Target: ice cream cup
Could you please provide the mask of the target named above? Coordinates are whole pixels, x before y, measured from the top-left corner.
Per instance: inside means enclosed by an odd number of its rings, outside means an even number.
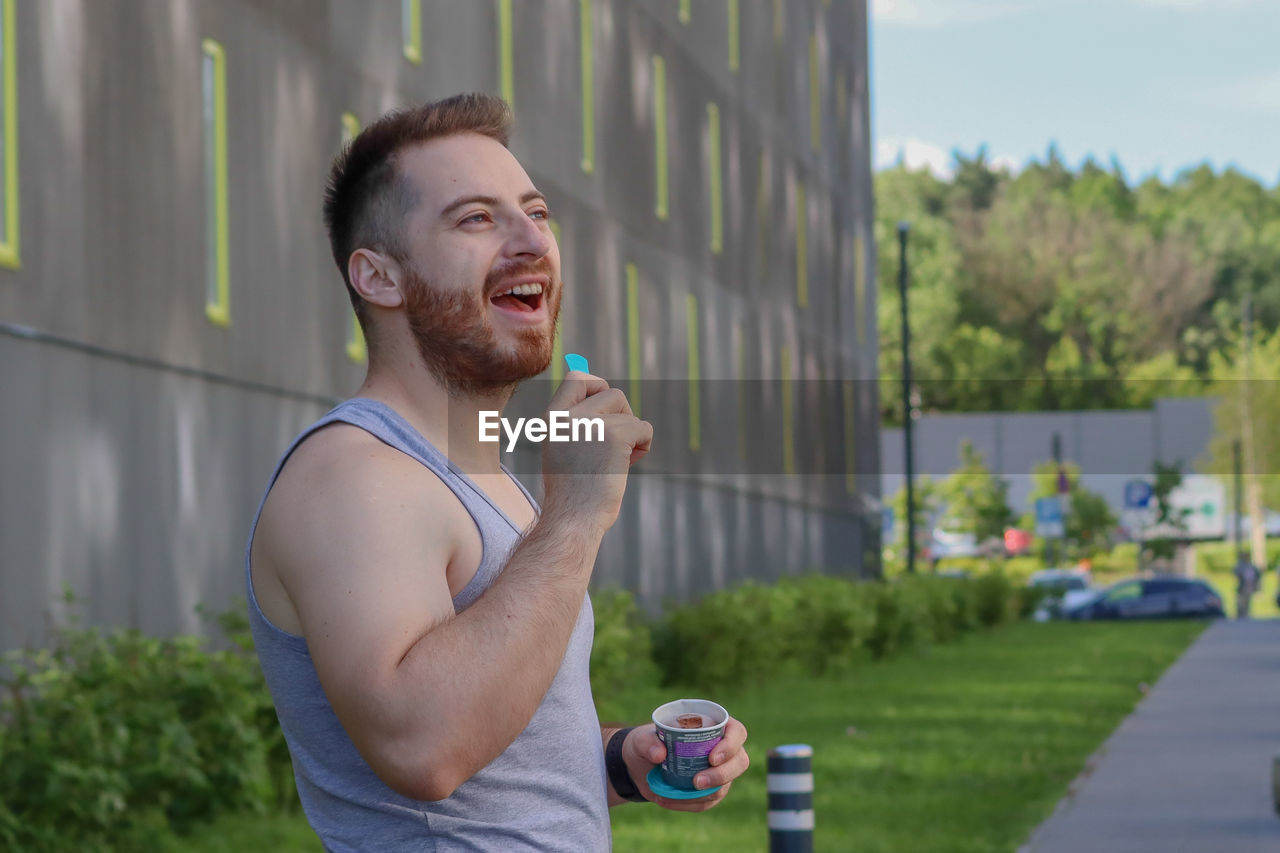
[[[673,787],[685,790],[694,790],[694,777],[710,766],[709,758],[713,749],[722,739],[729,715],[723,707],[714,702],[703,699],[678,699],[660,706],[652,714],[658,737],[663,742],[667,754],[661,765],[662,779]],[[678,720],[681,716],[696,715],[702,716],[702,725],[695,727],[682,727]]]

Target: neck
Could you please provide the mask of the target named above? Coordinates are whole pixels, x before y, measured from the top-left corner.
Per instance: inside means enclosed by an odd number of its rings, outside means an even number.
[[[377,400],[393,408],[452,462],[469,475],[501,474],[500,443],[479,442],[479,415],[482,410],[503,410],[516,386],[503,387],[486,393],[466,394],[450,388],[429,370],[416,352],[402,352],[375,359],[371,354],[368,375],[356,395]]]

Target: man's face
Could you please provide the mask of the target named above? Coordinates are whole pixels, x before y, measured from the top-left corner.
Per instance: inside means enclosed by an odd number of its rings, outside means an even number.
[[[405,300],[410,329],[427,366],[455,393],[468,394],[507,387],[541,372],[549,365],[562,288],[558,248],[550,230],[547,204],[513,155],[497,141],[478,134],[463,134],[432,141],[400,152],[397,168],[418,190],[418,203],[405,225]]]

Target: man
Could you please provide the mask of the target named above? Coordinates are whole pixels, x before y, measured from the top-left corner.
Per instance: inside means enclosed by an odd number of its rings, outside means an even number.
[[[732,719],[697,787],[724,787],[703,799],[667,802],[652,795],[644,776],[665,754],[650,724],[619,732],[599,729],[587,676],[593,625],[587,587],[601,538],[617,518],[629,467],[648,452],[653,428],[634,416],[623,393],[597,377],[572,371],[551,399],[550,410],[604,419],[604,441],[544,444],[542,508],[500,464],[498,444],[479,442],[479,412],[503,408],[518,383],[548,366],[563,283],[546,201],[506,147],[512,121],[500,99],[468,94],[385,117],[366,129],[335,162],[324,205],[332,247],[369,345],[369,373],[358,393],[303,433],[285,453],[255,521],[246,556],[250,616],[257,648],[289,747],[304,811],[328,850],[606,850],[611,844],[607,808],[632,798],[687,812],[713,807],[748,765],[743,725]]]
[[[1237,619],[1249,619],[1252,599],[1257,590],[1260,579],[1260,571],[1246,555],[1240,553],[1234,571],[1237,581]]]

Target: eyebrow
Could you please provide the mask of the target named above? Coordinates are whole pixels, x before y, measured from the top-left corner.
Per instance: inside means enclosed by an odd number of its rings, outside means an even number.
[[[457,199],[444,208],[441,213],[441,218],[448,218],[459,209],[471,204],[481,204],[491,207],[496,207],[501,203],[497,197],[482,195],[471,195]],[[519,201],[522,206],[533,200],[541,200],[545,202],[545,195],[536,190],[530,190],[520,197]]]

